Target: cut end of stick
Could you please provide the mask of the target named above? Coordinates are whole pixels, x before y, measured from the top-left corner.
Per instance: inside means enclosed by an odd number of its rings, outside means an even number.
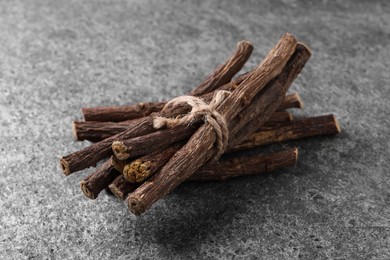
[[[246,45],[251,48],[253,49],[253,45],[250,41],[246,40],[243,40],[237,43],[237,47],[241,46],[242,45]]]
[[[65,175],[67,176],[71,174],[70,168],[69,167],[69,163],[64,159],[60,159],[60,165],[62,170],[64,174]]]
[[[291,121],[295,118],[293,118],[293,114],[291,113],[286,114],[288,115],[288,120],[286,121]]]
[[[133,183],[135,183],[135,178],[136,180],[134,173],[134,171],[132,165],[133,163],[129,164],[128,164],[124,167],[123,171],[123,175],[126,180],[127,181]]]
[[[80,111],[83,117],[84,121],[88,121],[88,118],[86,116],[88,108],[81,108]]]
[[[130,156],[125,152],[127,152],[127,148],[126,147],[123,143],[124,142],[118,141],[114,141],[112,144],[112,149],[116,157],[120,160],[124,160],[128,158]]]
[[[83,180],[83,181],[80,182],[80,187],[85,196],[91,199],[96,199],[97,196],[87,187],[87,182]]]
[[[150,168],[150,163],[149,161],[145,162],[139,161],[141,160],[137,160],[133,162],[125,166],[125,167],[123,171],[124,178],[129,182],[134,183],[141,183],[145,181],[151,175]]]
[[[76,126],[77,122],[75,121],[73,121],[72,124],[72,132],[74,139],[74,140],[79,141],[79,139],[77,133],[77,124]]]
[[[306,50],[307,48],[307,52],[308,50],[310,57],[312,55],[312,51],[310,47],[308,47],[305,43],[299,42],[298,43],[298,44],[305,48]]]
[[[113,184],[110,184],[108,187],[109,189],[118,199],[123,200],[125,199],[125,196],[123,192],[117,187]]]
[[[340,133],[341,132],[341,128],[339,123],[335,115],[333,115],[333,118],[337,133],[336,134]]]
[[[296,98],[297,108],[302,109],[304,108],[304,104],[299,94],[298,93],[294,93],[294,95],[293,93],[295,100]]]
[[[141,167],[142,162],[138,160],[126,165],[123,170],[123,175],[124,177],[128,182],[135,183],[137,182],[137,176],[139,171],[140,165]]]
[[[141,200],[131,197],[131,194],[127,199],[127,204],[129,209],[134,215],[138,216],[145,212],[147,209],[143,204]]]
[[[298,148],[294,148],[295,159],[295,163],[293,164],[296,164],[298,159]]]

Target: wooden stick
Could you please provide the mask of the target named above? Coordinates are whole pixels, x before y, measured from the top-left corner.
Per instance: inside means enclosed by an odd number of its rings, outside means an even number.
[[[60,164],[64,174],[69,175],[74,172],[76,172],[95,165],[101,160],[112,155],[111,145],[113,141],[130,139],[135,137],[149,134],[155,132],[153,122],[156,115],[151,114],[147,117],[141,118],[139,123],[134,127],[118,134],[91,145],[81,150],[60,158]],[[189,108],[186,104],[175,108],[167,108],[160,111],[157,115],[163,117],[174,117],[181,114],[189,112]],[[239,82],[243,81],[248,76],[244,75],[239,77],[233,82],[232,82],[225,85],[217,86],[222,83],[216,79],[208,81],[212,89],[219,87],[225,90],[233,90]],[[219,68],[213,74],[217,78],[222,78],[225,74],[221,72]],[[202,98],[208,101],[212,98],[212,92],[211,95],[204,94]],[[223,72],[227,73],[231,73],[229,69],[224,69]],[[244,42],[243,44],[247,46],[249,42]],[[246,49],[251,51],[249,45]],[[235,64],[228,63],[232,66]],[[248,55],[243,53],[243,56]],[[204,83],[199,86],[202,86],[206,83]]]
[[[91,199],[96,199],[99,194],[103,189],[107,188],[110,183],[121,174],[115,170],[112,164],[111,159],[108,159],[105,163],[98,167],[96,171],[88,176],[80,182],[80,186],[85,196]]]
[[[273,171],[278,169],[292,166],[296,164],[298,156],[298,148],[290,148],[274,153],[258,155],[245,156],[236,158],[237,157],[229,158],[226,156],[215,162],[206,164],[199,169],[194,175],[190,176],[188,180],[205,181],[222,181],[231,178],[250,175],[255,175]]]
[[[240,71],[246,62],[249,58],[253,50],[253,46],[250,42],[246,41],[240,41],[237,46],[234,54],[222,65],[218,68],[200,85],[191,91],[190,96],[200,96],[209,93],[230,82],[235,75]]]
[[[80,141],[85,140],[96,142],[100,141],[119,133],[125,131],[130,128],[134,127],[140,123],[142,119],[138,117],[137,119],[129,120],[121,122],[112,122],[90,121],[74,121],[72,126],[73,130],[73,134],[75,139]],[[287,120],[291,120],[292,115],[290,113],[283,111],[279,108],[279,111],[274,113],[269,120],[274,122]],[[296,92],[285,97],[283,102],[280,107],[285,109],[292,108],[290,105],[294,106],[298,104],[297,102],[291,102],[291,97],[299,99],[299,96]]]
[[[195,96],[200,96],[213,91],[223,85],[229,83],[234,76],[239,72],[249,58],[253,50],[253,45],[247,41],[242,41],[237,44],[235,52],[231,56],[225,63],[221,65],[198,86],[193,90],[191,91],[190,95]],[[93,108],[82,108],[82,111],[85,121],[101,121],[118,122],[132,119],[147,116],[154,112],[159,112],[167,102],[146,102],[144,103],[139,103],[134,105],[126,106],[95,107]]]
[[[192,136],[186,145],[175,154],[161,170],[150,179],[137,188],[127,199],[128,205],[130,209],[134,214],[138,215],[146,211],[156,201],[170,192],[182,182],[188,178],[216,153],[214,145],[216,138],[212,126],[208,124],[203,124]],[[217,109],[227,122],[231,122],[237,114],[243,110],[262,89],[262,92],[271,91],[278,98],[268,99],[270,95],[262,93],[265,97],[264,104],[265,108],[262,112],[264,118],[268,118],[280,105],[287,90],[290,85],[283,85],[279,88],[266,87],[270,81],[274,79],[281,74],[286,65],[291,59],[294,64],[303,66],[306,61],[302,63],[296,60],[294,53],[297,48],[297,43],[294,37],[289,34],[285,34],[274,48],[270,52],[265,59],[258,67],[253,74],[249,75],[221,104]],[[243,114],[243,117],[256,115],[254,114]],[[246,136],[240,136],[245,140],[251,133]],[[298,55],[300,59],[304,55]],[[233,128],[229,125],[229,131]]]
[[[187,181],[222,181],[231,178],[252,175],[257,175],[273,171],[279,169],[292,166],[297,162],[298,150],[296,147],[291,149],[286,149],[275,153],[234,157],[224,156],[216,162],[207,164],[202,167],[193,175]],[[124,200],[129,193],[134,191],[139,184],[130,183],[125,179],[123,175],[119,175],[109,186],[109,187],[113,194],[117,196],[119,199]]]
[[[121,122],[111,122],[89,121],[74,121],[72,126],[74,139],[79,141],[86,140],[93,142],[98,142],[127,130],[128,129],[135,127],[142,122],[145,118],[137,118],[135,119],[129,120]]]
[[[159,112],[165,106],[166,102],[141,102],[143,103],[138,103],[134,105],[124,106],[95,107],[91,108],[82,108],[81,111],[83,115],[85,121],[118,122],[147,116],[155,112]]]
[[[270,127],[261,131],[255,133],[249,138],[245,141],[231,148],[230,151],[235,151],[279,142],[283,142],[291,140],[299,139],[316,136],[327,135],[334,135],[340,133],[340,127],[334,115],[330,114],[331,115],[327,115],[302,119],[289,122],[283,125],[276,127]]]

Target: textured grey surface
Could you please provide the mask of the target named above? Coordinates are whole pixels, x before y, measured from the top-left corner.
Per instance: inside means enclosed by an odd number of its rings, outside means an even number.
[[[389,119],[390,73],[390,5],[388,1],[231,1],[227,2],[179,1],[0,1],[0,8],[0,175],[0,259],[136,259],[140,258],[213,259],[390,259],[390,254],[390,123]],[[114,199],[103,194],[95,201],[87,200],[80,191],[77,183],[93,169],[65,177],[59,171],[58,157],[88,145],[72,141],[70,122],[80,117],[79,109],[84,106],[124,104],[148,100],[162,100],[187,92],[232,52],[237,41],[244,39],[252,41],[256,48],[246,69],[256,65],[286,30],[312,47],[313,56],[291,90],[300,92],[306,105],[300,115],[318,115],[334,112],[340,120],[344,132],[336,138],[318,138],[290,143],[300,148],[299,161],[296,167],[263,176],[239,179],[222,183],[185,184],[155,205],[149,213],[137,218],[129,214],[125,206]]]

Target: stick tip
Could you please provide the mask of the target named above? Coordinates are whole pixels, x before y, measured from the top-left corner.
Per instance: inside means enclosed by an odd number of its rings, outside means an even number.
[[[295,163],[296,163],[298,159],[298,153],[299,155],[298,150],[298,148],[294,147],[296,148],[293,148],[293,152],[295,156]]]
[[[70,169],[69,164],[65,159],[61,158],[60,161],[60,165],[62,170],[64,174],[65,175],[67,176],[71,174],[71,173]]]
[[[85,196],[91,199],[96,199],[97,196],[87,187],[87,182],[83,180],[81,181],[80,182],[80,187]]]
[[[74,121],[72,123],[72,132],[74,140],[79,141],[78,135],[77,132],[77,123],[78,122]]]
[[[124,160],[128,158],[129,157],[127,153],[127,149],[125,145],[124,145],[122,141],[114,141],[112,144],[112,150],[117,158],[120,160]]]
[[[310,47],[308,47],[305,43],[299,42],[297,43],[297,47],[303,48],[306,49],[306,50],[310,56],[312,55],[312,51]]]
[[[296,38],[293,36],[294,35],[288,32],[287,32],[283,34],[281,38],[287,40],[291,41],[295,43],[297,42]]]
[[[294,118],[292,113],[287,112],[286,116],[287,115],[288,116],[288,120],[286,121],[293,121]]]
[[[112,183],[108,186],[109,189],[118,199],[123,200],[125,199],[125,196],[123,192],[117,187]]]
[[[237,47],[239,48],[241,46],[249,47],[249,48],[253,49],[253,45],[252,42],[251,42],[248,40],[242,40],[238,42]]]
[[[137,160],[131,163],[126,165],[123,170],[123,175],[126,180],[131,183],[136,183],[137,181],[137,173],[139,169],[139,167],[141,163],[139,160]]]
[[[83,117],[84,121],[89,121],[87,119],[89,118],[86,118],[87,110],[89,109],[85,108],[81,108],[80,111]]]
[[[127,204],[129,209],[134,215],[138,216],[145,212],[147,209],[143,204],[141,200],[137,198],[132,197],[134,196],[129,195],[127,199]]]
[[[336,134],[340,133],[341,132],[341,128],[339,123],[335,115],[332,115],[333,119],[336,129]]]
[[[304,104],[301,97],[298,93],[294,93],[294,96],[296,100],[297,104],[297,108],[302,109],[304,108]]]

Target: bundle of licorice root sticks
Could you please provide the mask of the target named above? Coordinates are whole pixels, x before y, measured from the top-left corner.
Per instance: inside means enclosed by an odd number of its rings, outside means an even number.
[[[299,42],[290,34],[286,32],[258,66],[243,74],[236,76],[249,58],[253,49],[252,44],[246,41],[239,42],[233,54],[227,61],[216,68],[214,72],[188,94],[174,98],[167,102],[151,102],[125,106],[82,108],[85,121],[74,121],[73,126],[74,137],[78,140],[87,140],[94,143],[81,150],[60,158],[60,163],[64,174],[68,175],[87,168],[99,164],[95,171],[80,182],[82,192],[90,199],[95,199],[103,189],[109,190],[120,199],[125,201],[131,212],[137,215],[144,213],[156,202],[185,181],[214,181],[249,175],[256,175],[282,168],[292,166],[297,162],[298,148],[282,148],[278,151],[259,153],[247,151],[256,147],[308,137],[324,135],[335,135],[341,131],[334,115],[311,117],[294,120],[288,109],[304,107],[297,93],[287,94],[289,88],[311,55],[310,48]]]

